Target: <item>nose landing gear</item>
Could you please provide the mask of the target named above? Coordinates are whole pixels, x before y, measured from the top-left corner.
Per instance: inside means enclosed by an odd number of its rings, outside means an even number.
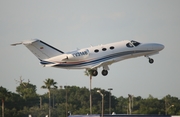
[[[154,60],[151,58],[149,58],[149,62],[150,64],[154,63]]]
[[[144,56],[149,59],[149,63],[151,64],[154,63],[154,60],[148,56]]]

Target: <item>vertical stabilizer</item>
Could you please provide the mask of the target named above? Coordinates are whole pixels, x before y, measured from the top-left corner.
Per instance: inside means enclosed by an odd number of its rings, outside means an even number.
[[[60,50],[40,40],[36,39],[32,40],[24,41],[22,43],[12,44],[12,45],[16,46],[14,45],[23,44],[37,57],[37,58],[41,60],[47,59],[55,56],[63,54],[63,53],[65,53]]]

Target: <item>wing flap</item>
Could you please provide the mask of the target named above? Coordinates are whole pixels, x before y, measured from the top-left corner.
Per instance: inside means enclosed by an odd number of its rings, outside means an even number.
[[[116,61],[112,60],[107,60],[109,61],[102,62],[98,64],[93,66],[92,68],[91,66],[91,69],[100,68],[98,67],[106,66],[110,65]]]

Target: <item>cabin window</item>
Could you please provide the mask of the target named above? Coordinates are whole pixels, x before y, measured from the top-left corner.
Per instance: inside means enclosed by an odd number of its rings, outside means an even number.
[[[114,46],[111,46],[110,49],[113,50],[114,48]]]
[[[102,48],[102,51],[106,51],[107,49],[106,48]]]
[[[96,52],[96,53],[100,51],[97,49],[95,49],[94,52]]]

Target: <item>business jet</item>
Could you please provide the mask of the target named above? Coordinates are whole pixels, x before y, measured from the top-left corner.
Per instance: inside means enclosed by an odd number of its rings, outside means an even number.
[[[12,44],[10,45],[15,46],[21,44],[25,45],[40,61],[40,65],[41,64],[45,67],[52,67],[68,69],[81,69],[92,70],[92,76],[97,76],[98,74],[97,68],[101,67],[103,68],[102,73],[103,76],[105,76],[108,74],[109,66],[110,65],[117,62],[127,59],[143,56],[145,56],[150,61],[148,62],[152,64],[155,61],[149,56],[156,54],[158,54],[163,48],[164,50],[164,45],[156,43],[141,43],[137,41],[131,40],[132,41],[127,40],[103,45],[95,46],[76,50],[68,52],[64,52],[42,41],[37,39],[35,39],[31,40],[23,41],[19,43]]]

